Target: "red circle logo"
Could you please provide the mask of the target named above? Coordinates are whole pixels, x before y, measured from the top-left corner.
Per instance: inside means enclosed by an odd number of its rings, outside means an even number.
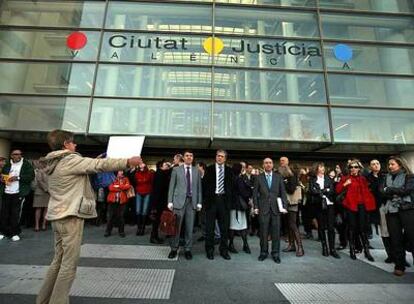
[[[77,50],[81,49],[85,46],[87,42],[87,38],[85,34],[81,32],[72,32],[67,38],[66,43],[67,47],[73,50]]]

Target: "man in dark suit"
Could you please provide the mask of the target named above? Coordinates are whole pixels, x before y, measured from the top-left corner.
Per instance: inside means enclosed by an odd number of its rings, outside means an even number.
[[[230,260],[231,258],[228,252],[228,245],[229,213],[232,199],[233,177],[232,170],[227,166],[225,164],[227,157],[227,152],[221,149],[216,151],[216,162],[207,168],[203,180],[203,196],[206,213],[206,239],[205,244],[206,254],[208,259],[214,259],[214,235],[215,221],[217,218],[221,234],[221,239],[219,247],[220,254],[225,260]]]
[[[171,242],[171,251],[168,258],[172,259],[176,257],[179,246],[180,236],[183,221],[185,218],[185,257],[188,261],[192,259],[192,255],[191,251],[192,247],[192,239],[195,215],[195,210],[201,210],[202,206],[201,204],[202,200],[201,178],[200,171],[193,164],[193,153],[188,150],[184,152],[184,164],[180,166],[176,166],[172,171],[168,193],[168,209],[173,210],[177,217],[177,222],[178,230],[176,235]]]
[[[259,215],[260,235],[260,242],[261,252],[259,257],[259,261],[262,261],[266,259],[268,255],[268,241],[269,227],[271,236],[272,244],[271,254],[274,261],[279,264],[280,262],[280,215],[287,212],[287,198],[285,188],[282,177],[279,173],[273,171],[273,161],[269,158],[264,158],[263,165],[265,172],[260,174],[255,180],[255,184],[253,194],[253,198],[255,213]]]

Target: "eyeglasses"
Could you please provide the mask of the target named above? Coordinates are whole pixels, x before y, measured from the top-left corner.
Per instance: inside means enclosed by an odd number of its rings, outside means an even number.
[[[359,166],[355,165],[351,166],[350,166],[347,168],[354,169],[359,169]]]

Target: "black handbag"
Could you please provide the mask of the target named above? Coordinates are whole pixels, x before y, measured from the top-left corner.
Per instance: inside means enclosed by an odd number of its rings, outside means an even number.
[[[326,197],[322,197],[322,210],[327,210],[328,206]]]

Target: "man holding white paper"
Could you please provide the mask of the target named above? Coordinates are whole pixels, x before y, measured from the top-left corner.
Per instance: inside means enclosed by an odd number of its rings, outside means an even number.
[[[274,167],[273,160],[269,158],[265,158],[263,161],[263,165],[265,172],[262,173],[256,178],[253,193],[253,199],[255,212],[258,216],[260,228],[260,241],[261,253],[257,260],[262,261],[266,259],[268,255],[268,236],[270,231],[272,241],[271,254],[275,263],[280,264],[280,217],[281,213],[287,213],[287,197],[285,187],[281,175],[273,170]]]

